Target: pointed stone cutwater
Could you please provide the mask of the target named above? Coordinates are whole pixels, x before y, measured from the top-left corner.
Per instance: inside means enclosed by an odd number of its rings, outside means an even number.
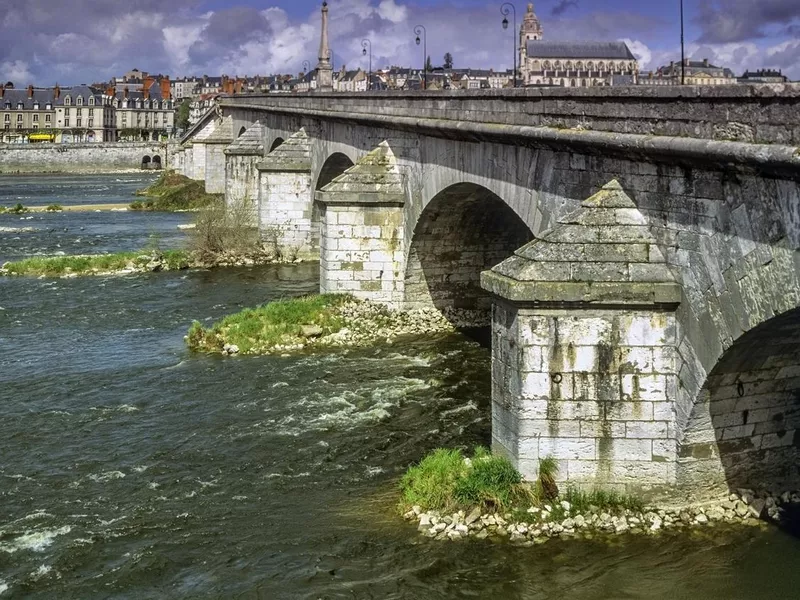
[[[218,121],[215,127],[202,143],[206,145],[205,166],[205,189],[208,194],[221,194],[225,192],[226,162],[224,150],[235,138],[233,131],[233,116],[227,116]]]
[[[259,171],[275,171],[279,172],[292,171],[308,171],[310,174],[311,166],[310,140],[304,128],[302,128],[291,136],[282,144],[277,148],[268,154],[258,166]]]
[[[395,307],[400,307],[404,299],[405,272],[404,265],[404,207],[406,195],[403,176],[388,142],[384,141],[375,149],[357,161],[355,165],[333,180],[315,195],[322,208],[320,255],[320,287],[322,292],[353,294],[357,297],[383,303]]]
[[[492,432],[494,449],[507,455],[526,478],[536,478],[541,458],[551,457],[559,462],[559,481],[635,492],[675,483],[677,447],[674,402],[679,380],[676,365],[678,330],[676,312],[682,292],[667,266],[644,216],[616,180],[610,182],[573,212],[490,271],[482,273],[482,286],[494,295],[492,319]]]
[[[258,199],[259,231],[261,239],[276,246],[276,250],[287,257],[314,258],[318,257],[319,219],[314,210],[311,174],[311,163],[310,142],[305,129],[300,129],[258,163],[257,168],[259,172]]]
[[[559,220],[557,225],[517,251],[514,255],[482,275],[482,286],[499,297],[536,304],[637,305],[677,305],[680,301],[680,287],[669,270],[643,215],[617,181],[613,180],[594,195],[582,202],[581,208]]]
[[[257,121],[247,129],[244,133],[236,139],[226,148],[225,153],[229,155],[246,155],[263,156],[265,147],[264,141],[266,130],[260,121]]]
[[[359,160],[355,165],[333,180],[321,190],[316,193],[316,199],[325,204],[392,204],[402,206],[405,202],[405,190],[402,175],[398,167],[396,158],[386,140],[375,149]]]
[[[333,92],[333,87],[332,65],[330,60],[331,54],[329,47],[328,36],[328,5],[327,1],[323,1],[322,6],[322,12],[321,35],[317,69],[317,90],[321,92]]]
[[[264,156],[266,130],[259,120],[257,121],[225,149],[225,198],[227,206],[233,206],[241,202],[246,202],[251,205],[255,216],[257,207],[258,197],[259,173],[256,166]]]

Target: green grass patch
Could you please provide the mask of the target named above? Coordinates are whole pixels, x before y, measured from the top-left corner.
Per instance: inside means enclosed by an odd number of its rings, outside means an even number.
[[[119,271],[128,268],[144,269],[154,258],[158,258],[164,270],[177,270],[189,267],[189,257],[186,252],[178,250],[162,251],[157,254],[149,254],[142,252],[130,252],[96,255],[46,257],[35,257],[13,262],[8,262],[4,264],[0,273],[8,275],[29,276],[61,276],[70,274],[85,275],[103,272]]]
[[[349,295],[331,294],[323,294],[271,302],[255,308],[249,308],[242,311],[225,317],[208,328],[195,321],[190,328],[186,338],[189,348],[196,351],[214,352],[221,351],[225,344],[234,344],[244,353],[261,352],[277,345],[294,344],[303,341],[302,332],[303,326],[318,326],[324,336],[339,331],[343,325],[343,319],[335,309],[353,298]]]
[[[629,510],[633,512],[644,512],[645,506],[640,498],[611,491],[600,490],[584,491],[569,487],[563,498],[571,504],[573,512],[585,513],[594,510],[603,510],[612,512],[616,512],[622,510]]]
[[[12,207],[8,207],[0,206],[0,214],[8,213],[9,214],[23,214],[29,212],[29,209],[20,203],[18,203]]]
[[[205,183],[188,178],[173,171],[164,171],[152,185],[142,190],[137,191],[137,196],[141,196],[146,199],[134,201],[130,206],[132,210],[155,211],[165,211],[194,210],[202,208],[221,198],[219,194],[206,194],[205,189]]]
[[[506,457],[491,454],[486,448],[477,447],[471,459],[467,460],[459,450],[438,449],[429,454],[417,465],[411,467],[400,481],[402,499],[400,508],[404,511],[417,504],[426,510],[454,511],[461,509],[467,510],[476,506],[491,510],[509,510],[513,505],[530,504],[533,498],[529,487],[522,482],[521,476]]]
[[[45,209],[46,212],[58,212],[63,211],[63,207],[59,204],[50,204],[52,205],[48,205]]]

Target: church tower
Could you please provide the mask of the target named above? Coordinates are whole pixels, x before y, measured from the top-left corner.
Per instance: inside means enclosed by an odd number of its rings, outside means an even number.
[[[540,22],[534,11],[533,3],[532,2],[527,5],[527,11],[523,20],[520,31],[519,59],[520,70],[525,71],[527,70],[526,60],[527,56],[527,44],[529,40],[534,40],[538,41],[543,39],[543,30]]]

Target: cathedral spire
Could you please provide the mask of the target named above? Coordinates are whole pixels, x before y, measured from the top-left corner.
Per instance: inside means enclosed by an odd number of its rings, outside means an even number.
[[[328,38],[328,6],[327,1],[323,1],[322,6],[322,27],[317,69],[317,88],[319,91],[328,92],[333,90],[332,79],[332,66],[330,62],[330,52]]]

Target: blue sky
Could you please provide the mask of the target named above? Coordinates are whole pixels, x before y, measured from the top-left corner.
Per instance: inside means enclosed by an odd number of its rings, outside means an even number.
[[[301,71],[304,59],[316,63],[319,34],[319,2],[307,0],[70,0],[0,0],[0,80],[11,80],[20,85],[105,81],[134,67],[154,73],[251,75]],[[441,64],[444,52],[452,53],[457,67],[509,69],[514,45],[511,32],[501,30],[500,2],[481,0],[330,0],[331,36],[337,66],[367,67],[359,42],[366,36],[373,41],[373,68],[393,65],[421,65],[423,58],[412,33],[413,25],[424,24],[428,31],[428,51],[434,64]],[[795,79],[800,79],[800,0],[685,0],[687,56],[707,59],[738,72],[763,67],[781,68]],[[541,0],[533,4],[544,27],[546,40],[625,40],[646,71],[679,59],[679,0]],[[519,25],[528,3],[519,0],[515,5]]]

